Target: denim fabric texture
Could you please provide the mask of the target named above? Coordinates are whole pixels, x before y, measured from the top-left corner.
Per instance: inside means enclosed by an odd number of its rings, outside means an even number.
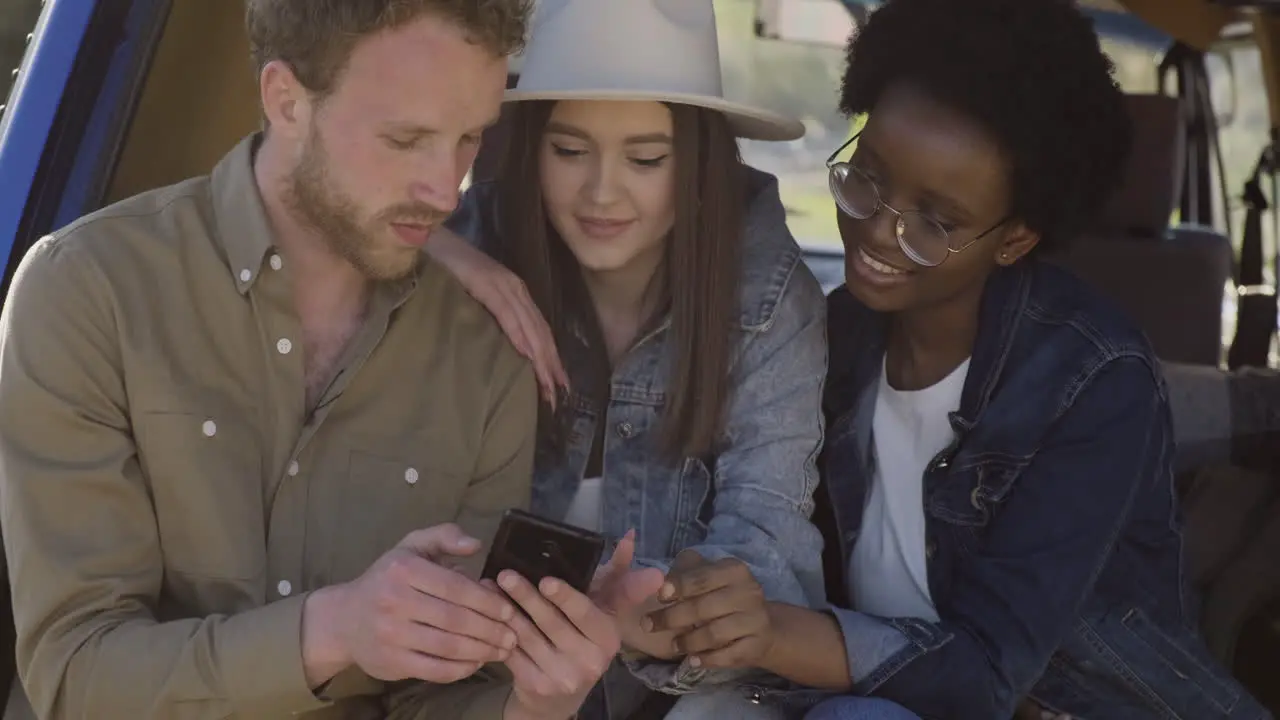
[[[989,279],[981,302],[979,329],[959,410],[949,417],[958,439],[931,462],[923,477],[929,590],[941,618],[937,624],[909,617],[883,618],[832,607],[845,636],[855,695],[884,697],[925,718],[1007,720],[1021,697],[1030,695],[1047,709],[1090,720],[1202,720],[1270,717],[1211,657],[1196,631],[1196,609],[1183,575],[1181,526],[1172,479],[1173,436],[1165,383],[1146,339],[1121,312],[1063,269],[1031,259],[998,271]],[[829,296],[830,373],[826,390],[827,442],[821,463],[824,487],[834,511],[843,568],[857,539],[874,467],[870,429],[885,341],[886,317],[867,308],[841,286]]]
[[[665,569],[678,552],[691,548],[710,560],[733,556],[747,563],[769,598],[799,605],[822,606],[824,596],[821,563],[822,536],[809,521],[818,475],[816,463],[823,437],[822,395],[827,362],[825,300],[786,224],[786,215],[774,176],[749,168],[749,200],[743,241],[740,314],[733,330],[732,388],[719,450],[709,457],[688,457],[675,464],[663,461],[656,445],[670,367],[669,318],[641,339],[613,374],[609,401],[601,416],[579,395],[570,396],[576,411],[565,455],[539,451],[532,495],[532,510],[551,519],[564,517],[582,479],[598,424],[605,424],[603,532],[616,539],[636,528],[638,564]],[[594,696],[583,711],[583,718],[617,717],[636,702],[636,679],[653,689],[676,694],[737,681],[749,673],[695,668],[686,663],[629,662],[625,668],[616,662],[602,683],[611,699],[607,714]],[[447,226],[493,256],[496,245],[496,188],[487,182],[471,186]],[[570,379],[575,378],[581,348],[560,348]]]
[[[916,714],[890,701],[879,698],[844,696],[825,701],[804,716],[804,720],[921,720]]]

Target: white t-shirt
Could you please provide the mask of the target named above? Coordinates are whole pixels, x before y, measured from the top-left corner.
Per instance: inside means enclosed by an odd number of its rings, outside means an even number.
[[[947,414],[958,409],[969,365],[967,359],[941,381],[928,388],[905,392],[890,387],[882,366],[872,426],[875,467],[861,531],[850,558],[850,594],[856,610],[881,617],[913,617],[937,622],[938,617],[928,587],[923,499],[923,473],[930,462],[955,439]]]
[[[603,505],[603,497],[602,478],[596,477],[582,480],[567,513],[564,522],[584,529],[599,532],[601,525],[601,517]]]

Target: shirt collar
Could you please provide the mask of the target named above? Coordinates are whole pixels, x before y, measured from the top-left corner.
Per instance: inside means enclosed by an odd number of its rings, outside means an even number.
[[[275,246],[274,235],[254,172],[253,163],[262,138],[261,132],[245,137],[218,164],[210,175],[218,240],[225,251],[229,268],[238,291],[243,295],[251,289],[262,271],[264,258]],[[406,301],[431,263],[424,251],[415,271],[406,277],[386,283],[379,283],[376,291],[386,296],[394,309]],[[278,256],[272,255],[273,268],[278,269]]]
[[[223,246],[236,287],[242,294],[247,293],[262,271],[264,257],[274,246],[273,233],[253,170],[253,160],[262,136],[257,132],[245,138],[217,164],[211,175],[211,184],[218,242]]]

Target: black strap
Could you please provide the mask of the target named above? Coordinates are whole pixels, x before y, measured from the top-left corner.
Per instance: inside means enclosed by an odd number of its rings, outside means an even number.
[[[1176,82],[1176,91],[1185,120],[1185,159],[1179,204],[1181,222],[1212,227],[1216,225],[1213,175],[1209,166],[1216,165],[1217,177],[1225,178],[1225,162],[1218,139],[1218,122],[1212,99],[1204,52],[1181,43],[1174,43],[1159,63],[1156,73],[1156,87],[1167,91],[1171,75]],[[1216,188],[1223,208],[1230,207],[1226,183],[1219,182]],[[1229,238],[1233,234],[1231,213],[1226,211],[1221,219]]]
[[[1270,177],[1274,197],[1275,185],[1274,147],[1268,147],[1262,152],[1251,176],[1245,184],[1242,196],[1246,211],[1239,261],[1236,270],[1237,302],[1237,322],[1236,333],[1228,353],[1228,364],[1231,369],[1243,367],[1267,367],[1272,340],[1277,328],[1277,297],[1275,288],[1265,284],[1263,271],[1264,259],[1263,214],[1271,210],[1271,205],[1262,189],[1262,179]]]

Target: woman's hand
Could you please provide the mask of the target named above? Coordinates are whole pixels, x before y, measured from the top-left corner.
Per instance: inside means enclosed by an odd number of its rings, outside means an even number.
[[[629,651],[637,651],[653,657],[669,660],[677,654],[673,645],[674,635],[670,633],[658,634],[645,632],[641,627],[641,620],[647,613],[662,606],[655,596],[665,580],[661,571],[651,568],[635,570],[631,569],[635,552],[634,530],[628,532],[618,544],[608,564],[597,572],[592,584],[591,597],[598,606],[613,614],[624,648]]]
[[[664,661],[674,661],[685,654],[677,647],[675,631],[646,629],[647,617],[651,612],[661,609],[662,605],[656,601],[637,609],[637,613],[625,618],[620,618],[620,630],[625,651]]]
[[[678,555],[658,598],[671,604],[648,614],[641,626],[648,631],[674,634],[675,650],[690,657],[688,662],[698,668],[760,667],[774,644],[775,625],[762,589],[745,563],[733,557],[709,563],[694,551],[686,551]]]
[[[432,256],[454,275],[468,293],[485,307],[495,318],[517,351],[532,362],[544,398],[554,409],[561,388],[568,389],[569,382],[559,356],[551,329],[530,296],[524,283],[511,271],[446,228],[438,227],[432,233],[428,248]]]

